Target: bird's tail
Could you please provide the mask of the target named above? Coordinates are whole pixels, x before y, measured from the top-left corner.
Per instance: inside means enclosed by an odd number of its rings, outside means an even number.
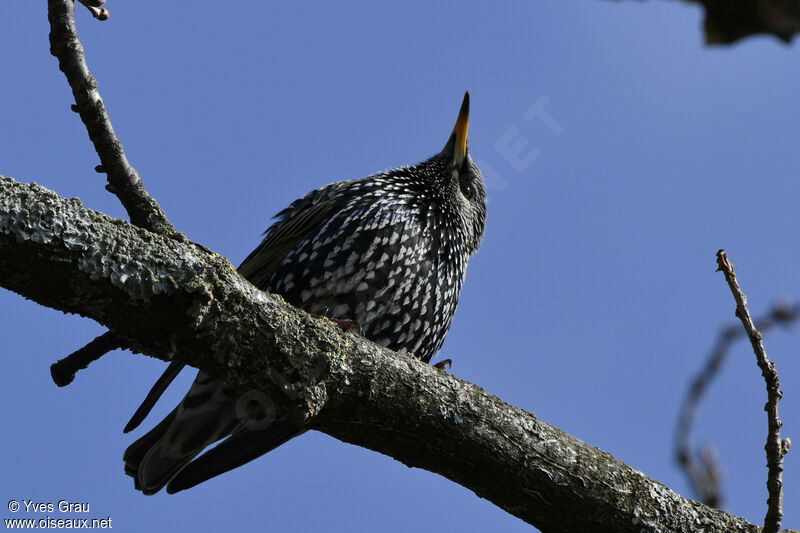
[[[159,399],[185,365],[177,361],[172,361],[162,375],[153,386],[142,403],[124,428],[123,432],[127,433],[135,429],[145,419]]]
[[[237,413],[237,401],[240,397],[235,389],[200,372],[181,403],[153,429],[129,446],[124,455],[125,472],[134,479],[135,488],[148,495],[158,493],[165,485],[169,494],[186,489],[246,463],[282,444],[305,430],[304,426],[285,420],[267,420],[256,425],[242,413]],[[194,460],[206,447],[221,439],[226,440]]]
[[[184,468],[180,469],[167,485],[167,492],[171,494],[190,488],[209,479],[243,465],[281,445],[307,430],[293,421],[285,420],[275,420],[266,428],[255,430],[244,428],[238,430],[215,447],[189,463]]]
[[[124,454],[125,472],[133,477],[136,488],[146,494],[154,494],[167,484],[179,471],[206,447],[233,432],[240,423],[235,413],[236,391],[222,382],[199,372],[193,384],[179,405],[163,420],[145,435],[130,445]]]
[[[174,420],[177,411],[177,407],[155,427],[142,437],[130,445],[126,450],[123,456],[125,468],[125,473],[133,478],[135,488],[146,494],[152,494],[153,485],[152,480],[148,480],[148,490],[143,487],[139,473],[145,458],[152,449],[160,448],[161,439]],[[164,483],[162,483],[155,492],[162,487]]]

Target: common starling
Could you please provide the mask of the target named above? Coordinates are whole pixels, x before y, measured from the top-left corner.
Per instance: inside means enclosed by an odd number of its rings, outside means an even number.
[[[356,322],[366,338],[396,351],[411,354],[427,363],[440,348],[452,321],[469,258],[477,250],[485,228],[485,185],[480,171],[472,161],[467,148],[469,97],[466,93],[452,134],[441,152],[416,165],[381,172],[362,178],[329,184],[304,196],[276,215],[277,221],[266,231],[264,240],[244,261],[238,271],[260,289],[281,295],[292,305],[335,320]],[[135,488],[152,495],[166,485],[168,494],[183,490],[253,460],[306,430],[290,417],[272,419],[265,428],[249,424],[236,409],[242,392],[200,371],[182,402],[159,424],[125,450],[125,472],[134,478]],[[180,368],[180,363],[172,363],[128,427],[137,425]],[[200,457],[202,450],[220,439],[226,439]]]

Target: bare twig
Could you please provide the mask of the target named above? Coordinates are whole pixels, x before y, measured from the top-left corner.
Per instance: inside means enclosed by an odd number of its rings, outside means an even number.
[[[62,359],[51,365],[50,369],[53,380],[59,387],[65,386],[72,382],[78,370],[84,369],[92,362],[98,359],[107,353],[119,348],[125,347],[125,343],[112,332],[108,331],[102,335],[97,337],[85,346]]]
[[[721,477],[721,470],[714,459],[713,448],[708,446],[704,447],[696,456],[692,453],[689,442],[689,438],[697,407],[704,392],[717,373],[728,352],[728,348],[740,329],[730,326],[723,330],[713,351],[704,368],[692,383],[683,404],[676,432],[676,458],[686,472],[694,491],[703,502],[710,506],[719,508],[722,503],[722,496],[719,484]]]
[[[736,302],[736,316],[741,320],[757,359],[757,363],[765,380],[768,399],[764,409],[768,415],[768,433],[765,447],[767,459],[768,473],[767,487],[768,491],[768,507],[764,522],[763,533],[778,533],[781,523],[783,517],[782,502],[783,496],[782,487],[783,456],[789,448],[782,443],[780,433],[782,423],[778,414],[778,404],[781,396],[779,377],[774,365],[767,357],[763,344],[763,334],[758,331],[747,307],[746,298],[740,288],[733,268],[724,250],[718,250],[717,255],[718,270],[722,271]]]
[[[97,87],[97,81],[91,74],[86,63],[84,50],[78,38],[74,17],[74,0],[48,0],[48,18],[51,26],[50,37],[51,52],[58,60],[60,69],[65,75],[74,95],[78,111],[101,162],[96,171],[107,173],[108,183],[106,188],[118,197],[125,208],[132,223],[154,232],[171,235],[177,233],[156,202],[146,191],[138,174],[127,160],[121,142],[117,138]]]
[[[722,469],[717,463],[713,446],[704,446],[697,454],[691,453],[690,436],[698,406],[709,385],[719,372],[730,351],[733,342],[745,336],[745,331],[737,324],[732,324],[722,330],[705,366],[692,382],[684,400],[676,432],[675,447],[677,460],[686,472],[694,491],[703,502],[713,507],[721,507],[723,499],[722,491],[720,486]],[[800,303],[792,304],[777,301],[767,315],[756,321],[759,331],[764,333],[778,326],[788,326],[800,319]]]

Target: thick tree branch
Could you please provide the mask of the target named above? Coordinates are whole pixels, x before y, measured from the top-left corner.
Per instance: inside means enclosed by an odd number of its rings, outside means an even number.
[[[766,384],[768,400],[764,408],[768,418],[768,433],[765,447],[768,471],[767,486],[768,490],[767,509],[763,529],[765,533],[775,533],[779,531],[783,515],[783,497],[782,486],[783,456],[789,448],[781,443],[781,422],[778,411],[778,403],[782,396],[778,374],[774,364],[768,358],[763,343],[763,335],[756,327],[746,303],[746,297],[740,288],[733,268],[724,250],[718,250],[717,255],[718,270],[722,272],[736,302],[735,314],[741,321],[749,339]]]
[[[241,278],[227,260],[192,243],[166,238],[82,207],[78,199],[67,200],[37,185],[26,185],[0,177],[0,285],[44,305],[89,317],[112,329],[138,351],[168,360],[179,345],[189,364],[247,390],[268,396],[278,409],[297,411],[297,406],[313,427],[344,441],[379,451],[407,464],[444,475],[544,531],[635,532],[654,531],[758,532],[758,528],[744,520],[687,499],[602,451],[584,443],[472,385],[410,357],[393,352],[287,305],[278,297],[260,291]]]
[[[157,233],[174,234],[175,230],[155,200],[147,193],[137,172],[128,161],[121,143],[117,138],[97,87],[97,81],[91,74],[86,63],[84,50],[78,38],[74,17],[74,0],[48,0],[48,17],[51,27],[50,36],[51,54],[58,59],[60,70],[64,73],[71,88],[77,105],[76,109],[87,130],[101,163],[95,170],[107,173],[108,181],[107,189],[118,197],[125,208],[133,224]]]

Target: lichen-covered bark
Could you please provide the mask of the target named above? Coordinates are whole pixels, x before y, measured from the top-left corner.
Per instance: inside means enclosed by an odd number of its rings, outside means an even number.
[[[397,354],[285,304],[279,297],[261,292],[240,277],[228,261],[195,244],[155,234],[82,207],[80,200],[67,200],[35,184],[25,185],[0,176],[0,285],[46,306],[92,318],[127,340],[135,350],[167,360],[178,352],[187,363],[248,390],[266,394],[279,408],[301,413],[313,427],[342,440],[387,454],[406,464],[439,473],[544,531],[639,532],[695,531],[716,532],[758,531],[757,527],[741,519],[684,498],[600,450],[582,442],[472,385],[406,356]]]

